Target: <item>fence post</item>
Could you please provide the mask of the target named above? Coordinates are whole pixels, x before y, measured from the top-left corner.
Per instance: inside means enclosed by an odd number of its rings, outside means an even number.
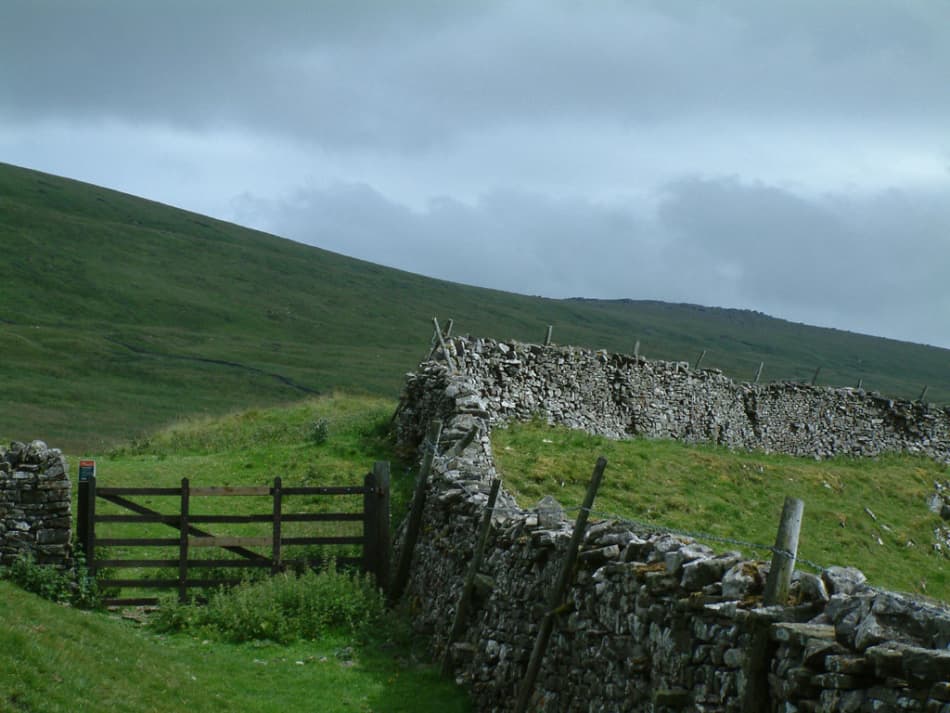
[[[814,373],[813,377],[811,381],[811,385],[817,385],[819,375],[820,375],[821,370],[821,366],[820,366],[818,367],[817,367]]]
[[[757,369],[755,374],[753,383],[758,385],[764,366],[764,361],[762,361]]]
[[[448,350],[440,327],[437,318],[433,317],[433,323],[438,342],[441,347],[447,365],[448,365],[450,373],[456,371],[455,366],[451,356]]]
[[[863,386],[863,378],[859,378],[856,388],[857,390],[861,390]]]
[[[90,576],[95,576],[95,528],[96,482],[95,475],[85,479],[81,477],[78,486],[78,502],[77,535],[86,563]]]
[[[187,588],[186,583],[187,577],[189,544],[188,540],[190,487],[188,478],[182,478],[181,485],[180,526],[179,571],[178,579],[179,599],[181,603],[187,602]]]
[[[388,462],[380,461],[374,464],[373,471],[367,474],[364,480],[364,534],[363,565],[364,571],[373,574],[378,588],[384,592],[388,591],[390,567],[390,468]]]
[[[634,348],[634,352],[633,353],[634,359],[639,359],[640,343],[640,339],[635,342]]]
[[[550,638],[557,609],[561,606],[568,584],[573,575],[578,552],[592,505],[603,476],[607,461],[602,455],[596,463],[584,502],[578,514],[571,541],[556,584],[549,597],[547,610],[543,618],[520,690],[518,699],[514,709],[515,713],[525,713],[536,682],[542,660]]]
[[[447,323],[446,328],[443,333],[445,339],[450,338],[453,328],[454,324],[454,320],[450,318]]]
[[[707,353],[707,350],[703,349],[700,354],[697,360],[695,365],[694,370],[699,370],[701,364],[703,360]]]
[[[922,403],[923,403],[927,393],[929,389],[929,385],[925,385],[920,395],[917,400]]]
[[[553,331],[553,325],[548,325],[544,342],[544,346],[549,346],[551,343]]]
[[[473,442],[479,431],[478,426],[472,426],[467,433],[443,454],[446,460],[451,460],[459,455]]]
[[[496,477],[492,482],[488,500],[483,515],[478,534],[477,544],[463,586],[461,595],[457,605],[452,629],[447,640],[441,670],[443,676],[450,675],[452,668],[452,656],[451,649],[452,645],[460,636],[465,623],[474,587],[474,581],[482,562],[488,538],[493,511],[500,486],[500,479]]]
[[[282,526],[282,481],[279,476],[275,478],[273,488],[273,527],[272,538],[273,536],[271,571],[273,575],[280,571],[282,555],[281,548]]]
[[[398,564],[389,598],[394,602],[398,601],[402,594],[408,578],[413,551],[418,537],[422,519],[428,478],[441,434],[442,426],[442,421],[434,418],[429,424],[423,445],[424,451],[424,460],[416,484],[409,517]]]
[[[787,496],[784,504],[764,594],[764,605],[769,606],[779,604],[783,605],[787,602],[789,588],[796,561],[799,536],[803,517],[804,501]]]

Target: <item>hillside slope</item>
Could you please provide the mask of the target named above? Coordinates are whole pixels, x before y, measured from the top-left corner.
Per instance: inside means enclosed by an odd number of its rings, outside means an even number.
[[[0,290],[0,384],[0,438],[40,438],[75,451],[96,448],[193,413],[218,413],[246,406],[284,402],[338,388],[396,396],[404,372],[413,368],[429,346],[431,316],[455,318],[456,332],[540,342],[548,324],[554,324],[554,341],[629,352],[637,339],[647,357],[694,361],[702,349],[709,350],[703,364],[749,380],[760,361],[766,361],[764,380],[810,379],[817,365],[822,367],[821,383],[852,385],[862,378],[866,388],[913,399],[927,383],[929,400],[950,402],[950,351],[791,323],[750,312],[648,302],[544,299],[460,285],[382,267],[95,186],[0,163],[0,235],[4,264]]]

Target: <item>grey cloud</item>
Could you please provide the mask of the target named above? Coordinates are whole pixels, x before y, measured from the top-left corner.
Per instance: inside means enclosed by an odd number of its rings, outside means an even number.
[[[940,122],[950,110],[950,11],[941,3],[882,2],[766,4],[758,2],[693,3],[619,2],[580,6],[569,2],[457,3],[296,3],[273,6],[247,2],[91,3],[12,1],[0,13],[0,66],[17,68],[0,75],[0,112],[23,119],[34,114],[112,117],[204,127],[235,125],[291,135],[326,146],[368,146],[410,151],[435,147],[471,132],[504,125],[597,120],[632,124],[698,116],[739,116],[786,121],[791,116],[851,117],[872,109],[885,122]]]

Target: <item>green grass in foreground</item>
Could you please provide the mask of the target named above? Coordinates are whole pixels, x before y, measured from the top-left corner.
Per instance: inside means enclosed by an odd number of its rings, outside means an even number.
[[[470,710],[465,694],[428,666],[420,665],[405,640],[382,635],[359,641],[337,635],[285,646],[265,642],[235,645],[182,635],[158,636],[139,625],[109,615],[79,611],[53,604],[0,580],[0,710],[21,713],[143,713],[188,711],[192,713],[283,713],[318,710],[322,713],[387,712],[461,713]]]
[[[912,591],[950,602],[950,560],[932,549],[933,530],[943,522],[926,507],[935,482],[950,479],[950,468],[920,457],[888,456],[875,459],[842,458],[821,462],[807,459],[684,445],[676,442],[639,440],[615,441],[537,422],[497,430],[492,434],[496,459],[506,485],[524,507],[532,505],[546,493],[555,496],[565,507],[580,505],[597,456],[603,454],[609,462],[594,508],[598,511],[657,525],[770,545],[774,538],[785,495],[804,499],[805,507],[799,554],[822,565],[853,565],[866,572],[872,584],[900,591]],[[735,548],[710,542],[718,550]],[[767,552],[746,552],[766,559]]]
[[[319,711],[323,713],[402,712],[463,713],[470,710],[467,694],[421,661],[419,643],[412,640],[400,612],[386,613],[383,625],[368,633],[333,632],[281,646],[272,642],[228,643],[210,631],[166,635],[102,612],[83,612],[46,601],[0,580],[0,711],[7,713],[98,713],[102,711],[138,713],[273,712]],[[386,427],[396,403],[381,399],[335,395],[285,407],[236,413],[220,419],[200,419],[183,422],[127,446],[96,455],[100,486],[177,485],[183,475],[198,485],[255,485],[269,483],[278,474],[288,483],[324,484],[359,482],[375,460],[393,460],[393,519],[399,521],[411,490],[411,478],[394,458]],[[205,498],[205,513],[261,510],[260,498]],[[137,498],[164,512],[174,511],[177,504],[157,499]],[[111,555],[157,558],[160,552],[123,552],[116,548]],[[326,440],[313,439],[314,423],[326,422]],[[175,532],[166,527],[154,533],[166,537]],[[305,509],[324,507],[319,502],[307,502]],[[70,457],[73,476],[77,458]],[[141,572],[124,570],[131,577]]]

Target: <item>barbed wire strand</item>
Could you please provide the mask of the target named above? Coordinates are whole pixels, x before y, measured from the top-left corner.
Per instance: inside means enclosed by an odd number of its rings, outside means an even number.
[[[606,520],[611,520],[621,525],[627,525],[637,531],[680,536],[695,540],[702,540],[781,555],[821,572],[828,567],[790,551],[770,545],[698,531],[681,529],[590,508],[586,510],[589,515]],[[493,515],[502,515],[521,516],[540,513],[539,508],[517,508],[496,505],[492,510]],[[456,487],[470,497],[483,494],[480,490],[474,491],[466,487],[464,483],[455,483]],[[562,509],[563,513],[575,513],[585,509],[580,506],[571,506]]]

